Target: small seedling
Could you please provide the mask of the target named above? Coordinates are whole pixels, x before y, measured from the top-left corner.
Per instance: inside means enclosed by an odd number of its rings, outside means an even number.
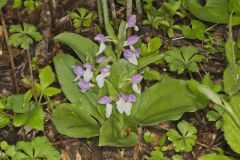
[[[7,142],[3,141],[0,144],[0,158],[6,160],[17,160],[36,159],[41,160],[45,159],[52,160],[60,160],[60,154],[52,145],[46,137],[38,137],[29,142],[20,141],[15,145],[9,145]]]
[[[72,19],[74,28],[79,28],[84,27],[89,28],[92,24],[92,23],[96,18],[96,14],[93,12],[92,12],[85,8],[78,8],[76,11],[72,12],[69,14],[71,19]]]
[[[186,46],[188,47],[175,48],[175,47],[165,53],[165,60],[169,63],[171,72],[172,71],[177,71],[179,75],[180,74],[181,74],[186,70],[187,70],[191,73],[192,72],[199,72],[199,68],[198,67],[197,62],[201,62],[203,59],[204,58],[203,55],[197,54],[198,52],[197,48],[193,46]]]
[[[193,125],[192,125],[185,121],[181,121],[183,122],[178,123],[177,128],[178,126],[179,133],[178,131],[174,129],[170,129],[167,133],[168,139],[173,143],[174,149],[176,152],[180,152],[183,151],[188,152],[192,151],[192,147],[195,145],[197,138],[197,134],[196,136],[197,130]]]
[[[21,0],[14,0],[13,7],[14,8],[18,8],[23,4],[25,8],[26,8],[28,12],[32,12],[37,6],[38,4],[36,0],[23,0],[25,1]]]

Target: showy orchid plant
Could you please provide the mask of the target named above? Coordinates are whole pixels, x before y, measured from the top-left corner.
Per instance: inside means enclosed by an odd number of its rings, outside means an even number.
[[[63,104],[56,108],[52,115],[52,120],[58,131],[62,134],[77,138],[86,138],[99,136],[99,146],[131,146],[138,143],[137,127],[142,126],[155,124],[162,121],[178,119],[184,112],[197,110],[205,106],[206,101],[199,101],[199,94],[194,93],[188,86],[188,82],[169,78],[166,78],[152,86],[148,88],[143,88],[141,84],[144,79],[143,73],[144,67],[160,59],[163,55],[159,54],[142,57],[139,49],[137,43],[141,43],[140,36],[134,35],[127,37],[127,29],[134,29],[135,33],[139,30],[136,24],[137,20],[135,15],[130,15],[127,22],[123,21],[120,24],[117,36],[110,24],[106,26],[107,35],[99,34],[94,37],[95,43],[89,39],[73,33],[66,32],[59,35],[54,40],[63,43],[73,48],[80,60],[78,60],[68,54],[59,54],[54,58],[54,62],[59,82],[65,95],[71,103]]]
[[[104,87],[105,80],[110,74],[110,66],[105,61],[107,57],[102,55],[106,48],[106,44],[104,43],[110,42],[114,42],[114,39],[107,37],[102,34],[99,34],[94,37],[94,40],[99,42],[100,46],[96,54],[97,58],[95,63],[97,66],[101,66],[98,71],[95,67],[94,69],[93,64],[87,62],[82,65],[84,66],[78,66],[80,65],[73,66],[73,71],[77,77],[73,80],[76,81],[79,87],[81,92],[84,93],[88,91],[92,86],[93,88],[96,84],[100,89]],[[131,114],[132,103],[136,102],[137,97],[132,93],[127,95],[124,93],[118,93],[118,95],[114,97],[110,97],[106,96],[100,97],[98,104],[106,104],[106,118],[110,118],[112,111],[112,105],[111,103],[115,101],[115,104],[118,112],[121,114],[125,113],[129,117]],[[122,56],[130,63],[137,66],[139,61],[137,59],[140,55],[140,49],[133,46],[138,42],[138,36],[129,36],[125,42],[124,40],[123,46],[124,50]],[[140,83],[143,77],[139,73],[129,78],[132,84],[132,92],[135,92],[135,94],[141,94],[141,90]],[[133,27],[137,32],[138,28],[136,25],[136,15],[131,15],[128,20],[126,27],[126,29]]]

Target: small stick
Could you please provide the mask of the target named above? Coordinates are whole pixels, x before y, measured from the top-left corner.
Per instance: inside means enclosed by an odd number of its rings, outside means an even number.
[[[115,6],[114,0],[109,0],[110,5],[111,9],[112,17],[115,31],[117,28],[117,18]]]
[[[16,91],[18,94],[19,90],[19,89],[17,81],[15,69],[15,65],[14,63],[12,51],[10,47],[8,45],[8,37],[9,39],[8,34],[6,24],[4,19],[3,16],[2,10],[0,10],[1,21],[3,28],[4,35],[7,46],[8,51],[9,55],[9,57],[11,65],[13,75]]]

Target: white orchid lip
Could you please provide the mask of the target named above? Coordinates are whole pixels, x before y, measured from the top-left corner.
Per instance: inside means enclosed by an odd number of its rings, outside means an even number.
[[[102,97],[101,97],[98,102],[100,104],[105,104],[106,106],[106,110],[105,108],[106,114],[106,118],[109,118],[111,116],[112,112],[112,103],[111,105],[112,99],[110,97],[106,96]]]
[[[131,81],[132,85],[133,83],[132,87],[133,91],[139,94],[141,94],[141,89],[140,82],[142,81],[143,77],[143,76],[139,74],[135,74],[137,75],[132,76]]]
[[[96,80],[97,84],[99,87],[100,88],[101,88],[105,85],[104,84],[106,77],[108,77],[110,74],[110,66],[106,65],[108,66],[106,66],[102,68],[101,69],[100,71],[102,72],[100,74],[96,76]]]
[[[128,60],[131,64],[138,65],[138,62],[137,57],[132,50],[128,49],[126,50],[125,50],[123,54],[124,58]]]
[[[118,95],[118,101],[116,102],[116,106],[119,113],[121,114],[125,113],[128,116],[132,115],[131,114],[132,105],[133,105],[132,103],[136,102],[136,96],[132,94],[126,95],[122,93]]]

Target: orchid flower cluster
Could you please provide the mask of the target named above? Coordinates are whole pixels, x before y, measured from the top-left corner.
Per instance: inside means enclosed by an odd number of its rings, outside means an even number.
[[[137,97],[133,94],[129,94],[119,93],[116,99],[116,105],[117,111],[121,114],[125,113],[128,116],[132,115],[131,114],[132,105],[137,101]],[[100,98],[98,102],[99,104],[103,104],[106,105],[106,118],[108,118],[111,116],[113,108],[112,110],[113,105],[112,102],[115,99],[108,96],[104,96]],[[143,76],[139,74],[132,76],[131,80],[133,91],[140,95],[141,92],[140,83],[142,80]]]
[[[82,67],[78,65],[73,67],[73,71],[76,75],[76,77],[74,80],[74,81],[78,81],[78,85],[82,93],[84,93],[90,89],[90,88],[95,86],[94,83],[95,82],[94,80],[93,65],[90,63],[85,63]],[[109,76],[110,74],[110,67],[108,64],[100,69],[100,75],[99,73],[96,77],[96,82],[99,88],[102,88],[104,85],[105,78]],[[96,62],[99,64],[101,64],[106,58],[105,56],[101,56],[97,58]]]
[[[73,67],[73,71],[76,75],[75,82],[77,81],[80,89],[83,93],[89,90],[90,88],[95,86],[94,83],[96,82],[97,86],[101,89],[104,85],[105,80],[110,74],[110,66],[106,65],[101,68],[97,76],[94,76],[94,66],[90,63],[85,63],[82,67],[78,65]],[[106,106],[106,116],[108,119],[111,115],[113,110],[113,105],[115,105],[117,110],[120,114],[125,114],[130,117],[133,104],[137,101],[137,97],[133,94],[120,93],[115,97],[104,96],[99,99],[98,103]],[[137,59],[140,55],[140,48],[134,48],[134,46],[138,41],[138,36],[129,36],[123,45],[124,50],[122,56],[130,63],[134,65],[138,65],[138,59]],[[103,34],[99,34],[94,37],[94,40],[99,41],[100,45],[99,49],[95,55],[99,57],[96,59],[96,63],[100,65],[104,62],[107,57],[100,55],[105,51],[106,47],[106,42],[115,42],[115,41],[107,37],[106,38]],[[137,94],[141,94],[141,88],[140,83],[143,78],[141,74],[137,74],[133,76],[127,81],[130,81],[132,85],[132,90]],[[136,25],[136,15],[129,16],[126,28],[134,28],[135,31],[138,31],[138,27]]]
[[[138,59],[137,59],[140,55],[140,48],[134,48],[134,46],[138,41],[138,37],[136,36],[131,36],[127,38],[127,39],[124,43],[123,47],[124,47],[123,57],[128,60],[131,64],[136,65],[138,65]],[[114,42],[114,40],[110,39],[102,34],[99,34],[95,36],[94,40],[98,41],[100,42],[100,46],[98,52],[96,54],[97,56],[104,52],[104,51],[106,48],[106,42]],[[134,28],[135,31],[138,31],[138,27],[136,25],[136,15],[130,15],[128,19],[128,22],[126,28]]]

